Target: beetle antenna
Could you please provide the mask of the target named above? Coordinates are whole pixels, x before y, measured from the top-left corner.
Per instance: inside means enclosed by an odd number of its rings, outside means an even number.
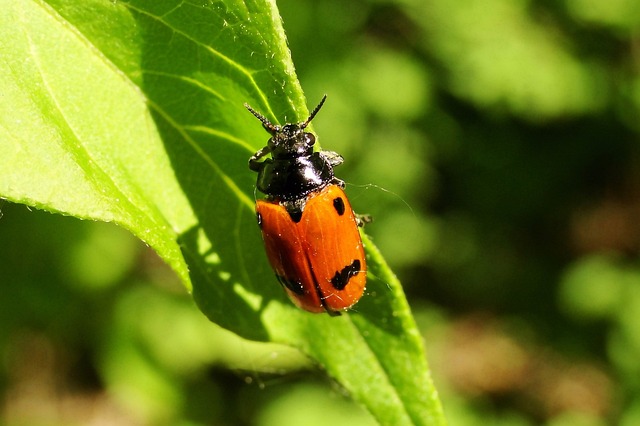
[[[278,126],[274,125],[264,116],[252,108],[249,104],[245,103],[244,106],[257,118],[262,122],[264,128],[272,134],[277,133],[279,129],[278,130]]]
[[[323,105],[327,97],[326,93],[320,102],[311,113],[309,117],[305,122],[301,123],[300,128],[302,129],[306,128],[311,121],[315,116]]]

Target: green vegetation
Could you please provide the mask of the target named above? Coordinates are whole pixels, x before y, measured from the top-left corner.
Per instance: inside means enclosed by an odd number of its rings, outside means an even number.
[[[0,212],[0,388],[3,424],[85,424],[95,418],[115,424],[333,424],[439,424],[440,411],[418,337],[422,336],[445,415],[451,425],[630,425],[640,423],[640,225],[640,149],[640,8],[635,1],[566,0],[558,3],[499,0],[458,2],[413,0],[395,1],[279,0],[291,60],[275,10],[260,2],[16,0],[0,3],[0,153]],[[402,282],[411,314],[398,283],[370,241],[371,283],[354,313],[337,318],[309,315],[292,307],[268,268],[252,213],[254,174],[245,166],[248,158],[268,137],[242,105],[246,101],[276,122],[301,120],[326,92],[329,100],[313,123],[322,147],[343,153],[346,163],[337,169],[356,210],[376,218],[365,230]],[[21,205],[72,216],[52,215]],[[183,287],[192,289],[198,308]]]

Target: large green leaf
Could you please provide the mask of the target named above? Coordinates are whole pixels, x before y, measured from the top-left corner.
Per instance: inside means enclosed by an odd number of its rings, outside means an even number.
[[[247,158],[266,142],[268,135],[242,105],[246,101],[276,122],[303,120],[309,114],[295,74],[276,6],[267,0],[210,2],[183,0],[0,0],[0,168],[0,196],[16,202],[85,219],[116,222],[147,242],[173,268],[193,294],[201,310],[216,323],[247,338],[294,345],[316,360],[384,425],[445,423],[428,371],[421,340],[400,286],[372,244],[365,238],[371,271],[366,294],[353,311],[337,318],[303,312],[287,301],[266,261],[253,212],[255,175],[247,169]]]

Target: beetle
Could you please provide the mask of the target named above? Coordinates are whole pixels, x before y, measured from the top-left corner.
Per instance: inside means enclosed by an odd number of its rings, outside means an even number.
[[[344,162],[342,156],[333,151],[313,151],[316,140],[314,133],[304,131],[326,101],[326,94],[306,120],[299,123],[288,123],[282,126],[274,124],[246,103],[245,107],[262,123],[264,129],[271,135],[266,145],[249,158],[249,168],[258,173],[256,187],[266,197],[256,201],[256,214],[268,258],[277,278],[294,304],[301,308],[314,313],[328,312],[332,316],[355,305],[365,290],[367,269],[364,248],[358,228],[363,223],[354,212],[344,191],[345,183],[334,175],[334,168]]]

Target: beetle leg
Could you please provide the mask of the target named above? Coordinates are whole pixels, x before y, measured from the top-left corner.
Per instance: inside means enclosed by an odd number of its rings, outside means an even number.
[[[321,156],[332,166],[334,167],[339,165],[343,163],[344,159],[341,155],[335,152],[331,151],[320,151],[319,154]]]
[[[262,162],[260,161],[259,160],[271,152],[271,149],[267,146],[266,146],[256,152],[249,160],[249,168],[253,171],[259,171],[261,167]]]
[[[369,214],[355,214],[356,222],[357,226],[360,227],[364,227],[366,223],[367,224],[373,222],[373,217]]]

